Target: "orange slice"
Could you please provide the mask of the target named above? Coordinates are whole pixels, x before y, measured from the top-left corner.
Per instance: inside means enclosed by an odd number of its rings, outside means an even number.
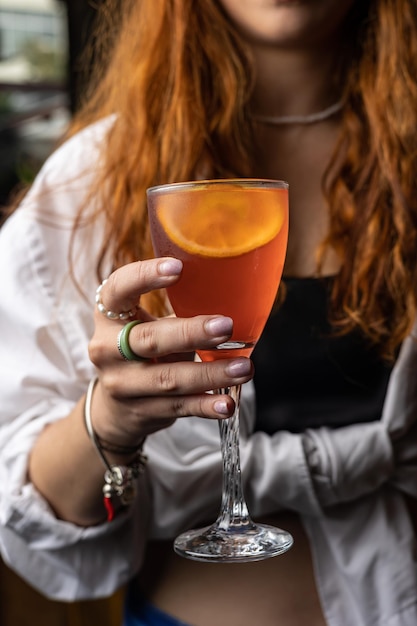
[[[263,190],[249,189],[242,193],[232,188],[219,191],[196,190],[185,194],[178,194],[162,200],[158,210],[158,219],[169,238],[182,249],[191,254],[214,257],[229,257],[242,255],[271,241],[279,232],[284,221],[285,213],[282,196],[279,192],[270,192]]]

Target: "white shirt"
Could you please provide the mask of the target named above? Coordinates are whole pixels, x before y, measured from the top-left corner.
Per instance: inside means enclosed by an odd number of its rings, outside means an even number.
[[[95,374],[86,349],[93,330],[94,293],[97,286],[95,266],[102,235],[101,223],[86,220],[78,230],[73,257],[80,291],[68,273],[72,220],[85,199],[92,176],[100,165],[100,144],[111,121],[105,120],[86,129],[59,148],[46,163],[19,209],[9,218],[0,233],[0,548],[5,562],[49,597],[68,600],[105,596],[124,583],[139,569],[146,538],[172,538],[179,532],[218,514],[221,485],[221,463],[217,422],[195,418],[181,418],[171,427],[149,437],[145,448],[150,461],[139,486],[139,498],[131,510],[118,516],[114,522],[85,529],[56,519],[46,502],[26,478],[27,458],[34,441],[44,426],[67,415],[85,391],[89,380]],[[253,383],[244,386],[241,422],[241,448],[242,470],[249,509],[254,516],[287,509],[299,512],[310,539],[318,589],[327,623],[332,626],[417,626],[417,575],[412,527],[403,500],[402,491],[417,498],[417,344],[408,337],[392,373],[381,421],[336,429],[321,428],[300,434],[285,432],[252,434],[255,418]]]

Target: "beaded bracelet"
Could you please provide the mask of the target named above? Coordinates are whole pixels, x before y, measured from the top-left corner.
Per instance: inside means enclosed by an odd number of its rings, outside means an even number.
[[[98,381],[96,376],[89,383],[86,395],[84,407],[84,419],[87,432],[96,450],[106,469],[104,476],[103,495],[103,502],[107,512],[107,522],[114,520],[115,510],[112,499],[115,495],[119,498],[122,505],[127,506],[131,504],[134,500],[136,495],[136,481],[139,476],[144,470],[148,458],[142,453],[143,442],[139,447],[131,448],[114,445],[107,442],[103,446],[102,442],[93,429],[91,417],[91,404],[94,389]],[[125,465],[117,465],[109,463],[103,451],[104,450],[118,454],[135,454],[134,459],[129,463]]]

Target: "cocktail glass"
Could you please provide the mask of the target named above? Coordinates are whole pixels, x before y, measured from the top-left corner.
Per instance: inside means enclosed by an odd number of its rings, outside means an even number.
[[[231,339],[211,350],[198,350],[200,358],[205,361],[250,355],[262,332],[275,300],[282,274],[288,237],[288,184],[282,181],[255,179],[222,179],[169,184],[153,187],[147,190],[148,209],[153,247],[156,256],[171,256],[183,260],[183,272],[178,282],[166,290],[175,314],[181,318],[203,314],[222,314],[231,317],[235,323]],[[261,560],[281,554],[291,547],[293,540],[289,533],[273,526],[255,523],[250,517],[243,493],[241,476],[239,446],[239,421],[240,385],[213,392],[230,394],[235,402],[235,413],[231,418],[219,420],[223,473],[222,501],[218,518],[213,525],[201,529],[184,532],[174,541],[174,549],[179,554],[194,560],[220,562],[240,562]]]

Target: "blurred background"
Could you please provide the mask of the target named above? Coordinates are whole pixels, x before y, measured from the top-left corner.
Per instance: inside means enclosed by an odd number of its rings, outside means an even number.
[[[71,115],[76,109],[82,94],[88,72],[83,66],[82,53],[88,40],[100,0],[0,0],[0,206],[5,204],[16,184],[30,182],[62,133]]]
[[[0,212],[20,185],[31,181],[65,129],[83,94],[88,78],[88,71],[82,58],[83,51],[88,41],[101,0],[0,0]],[[0,626],[96,626],[120,626],[123,590],[106,600],[81,602],[68,604],[47,600],[8,568],[0,559]]]

